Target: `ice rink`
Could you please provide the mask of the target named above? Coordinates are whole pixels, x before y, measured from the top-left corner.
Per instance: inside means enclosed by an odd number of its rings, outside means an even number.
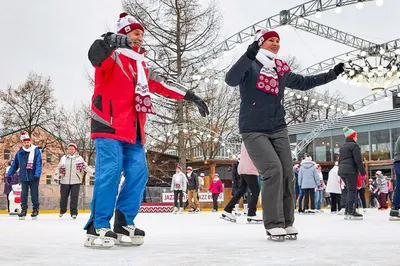
[[[89,214],[80,214],[77,220],[72,220],[68,214],[61,219],[55,214],[40,214],[38,220],[31,220],[29,215],[26,220],[19,221],[15,216],[0,215],[0,224],[2,231],[0,245],[0,265],[172,265],[337,265],[400,265],[399,253],[400,243],[400,222],[389,222],[388,217],[389,211],[368,210],[363,221],[344,221],[343,216],[333,215],[327,212],[310,216],[296,215],[296,225],[300,232],[298,241],[273,242],[268,241],[262,224],[248,224],[242,215],[235,224],[219,219],[221,213],[204,212],[197,214],[138,214],[136,225],[146,231],[145,245],[138,247],[115,247],[110,250],[98,250],[84,248],[85,233],[82,229]]]

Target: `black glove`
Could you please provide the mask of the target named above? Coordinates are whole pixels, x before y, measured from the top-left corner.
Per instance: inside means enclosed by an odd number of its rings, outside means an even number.
[[[125,35],[121,34],[117,34],[110,32],[109,32],[102,35],[104,42],[109,46],[113,48],[126,48],[131,49],[133,45],[132,41]]]
[[[113,48],[107,45],[104,40],[99,39],[94,42],[90,48],[88,53],[88,57],[91,63],[96,66],[100,67],[103,61],[107,59],[111,54],[113,50]]]
[[[254,41],[251,45],[249,45],[247,50],[246,53],[247,57],[252,60],[255,60],[256,58],[256,56],[260,48],[258,44],[258,41]]]
[[[184,97],[185,100],[195,103],[197,106],[201,115],[204,117],[206,117],[206,115],[209,115],[209,110],[205,102],[191,91],[189,89]]]
[[[336,65],[333,69],[336,75],[337,76],[338,76],[342,73],[344,72],[344,63],[340,63]]]

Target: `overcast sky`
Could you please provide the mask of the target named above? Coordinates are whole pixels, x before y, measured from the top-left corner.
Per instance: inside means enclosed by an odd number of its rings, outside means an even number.
[[[0,45],[1,70],[0,75],[0,88],[4,89],[9,85],[16,86],[24,81],[31,70],[52,78],[56,97],[64,106],[71,107],[75,102],[88,101],[91,95],[85,73],[94,71],[87,58],[88,48],[95,39],[108,29],[114,30],[116,20],[121,10],[121,2],[117,0],[63,0],[20,0],[16,1],[4,1],[0,10],[0,31],[2,35]],[[378,8],[374,2],[365,3],[363,9],[357,10],[354,5],[344,8],[342,13],[338,15],[333,11],[324,12],[319,20],[312,16],[308,18],[378,43],[389,41],[399,37],[400,16],[397,15],[400,8],[400,0],[385,0],[384,6]],[[283,9],[288,9],[294,6],[308,1],[294,0],[277,1],[273,0],[219,0],[219,6],[224,18],[221,34],[221,40],[259,21],[276,14]],[[291,54],[297,57],[304,68],[323,60],[354,49],[344,45],[333,42],[299,30],[278,28],[277,30],[281,36],[281,49],[280,56]],[[345,86],[338,80],[324,88],[343,92],[350,103],[370,94],[367,89],[353,86]],[[235,58],[245,51],[247,44],[235,48],[230,54]],[[390,108],[387,103],[382,101],[368,110],[384,110]]]

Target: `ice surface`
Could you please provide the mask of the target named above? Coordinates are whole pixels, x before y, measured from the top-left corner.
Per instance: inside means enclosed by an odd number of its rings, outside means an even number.
[[[388,211],[368,210],[363,221],[344,221],[343,216],[333,215],[327,212],[310,216],[296,215],[296,226],[300,232],[298,240],[280,243],[268,241],[262,224],[247,224],[245,217],[241,216],[236,224],[219,219],[220,213],[203,212],[198,214],[139,214],[136,220],[136,225],[146,231],[145,245],[138,247],[115,247],[110,250],[93,250],[84,247],[85,233],[82,229],[89,215],[81,213],[75,221],[67,215],[60,219],[57,214],[40,214],[38,220],[32,221],[29,216],[21,221],[14,216],[0,215],[0,226],[2,230],[0,244],[0,265],[73,265],[225,265],[400,265],[399,256],[400,222],[388,221]]]

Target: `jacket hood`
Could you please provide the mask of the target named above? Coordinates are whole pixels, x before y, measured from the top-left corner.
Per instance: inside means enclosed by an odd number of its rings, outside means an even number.
[[[303,161],[301,165],[301,167],[303,167],[307,169],[309,169],[316,166],[315,162],[311,161]]]

